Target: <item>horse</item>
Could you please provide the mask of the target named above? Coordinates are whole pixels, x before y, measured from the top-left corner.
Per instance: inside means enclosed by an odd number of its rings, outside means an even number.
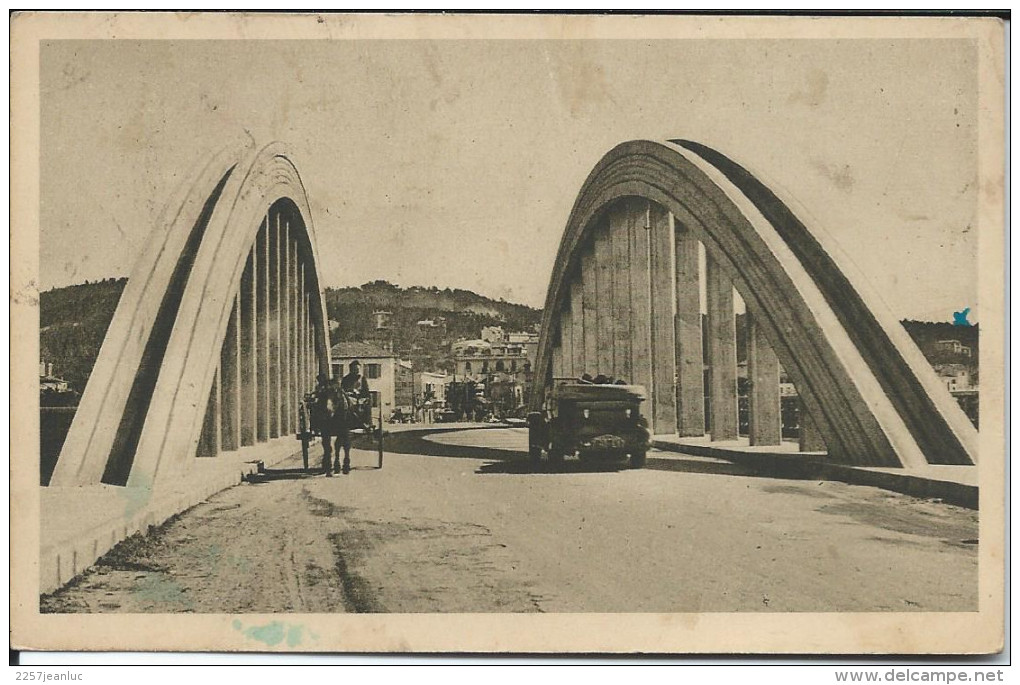
[[[365,426],[360,401],[334,383],[328,385],[320,390],[313,406],[313,418],[322,437],[324,450],[323,459],[324,471],[329,474],[334,449],[333,438],[341,438],[344,449],[344,473],[349,467],[350,430]],[[339,458],[339,449],[335,457]]]

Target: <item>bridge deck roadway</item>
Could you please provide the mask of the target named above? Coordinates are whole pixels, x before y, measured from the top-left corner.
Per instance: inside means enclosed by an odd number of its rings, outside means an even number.
[[[645,470],[597,467],[574,460],[533,472],[526,455],[526,428],[398,433],[387,437],[384,469],[376,469],[376,454],[364,444],[353,453],[354,470],[349,476],[328,478],[301,472],[299,456],[266,473],[262,482],[223,490],[143,540],[134,539],[95,566],[79,583],[42,599],[43,612],[261,613],[416,612],[973,611],[978,604],[978,513],[942,503],[839,482],[762,477],[748,467],[719,459],[652,450]],[[358,649],[362,635],[356,630],[343,636],[346,649]],[[628,648],[626,633],[604,636],[618,649]],[[314,650],[325,646],[306,640],[299,647]]]

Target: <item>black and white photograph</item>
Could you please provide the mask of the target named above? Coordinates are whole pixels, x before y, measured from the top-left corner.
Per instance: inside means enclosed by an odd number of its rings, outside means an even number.
[[[25,13],[12,18],[11,319],[12,646],[19,649],[373,653],[986,654],[1002,650],[1004,631],[1004,25],[998,18]]]

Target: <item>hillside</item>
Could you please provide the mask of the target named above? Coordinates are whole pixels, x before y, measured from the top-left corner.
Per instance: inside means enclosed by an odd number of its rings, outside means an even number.
[[[530,331],[540,324],[541,311],[523,305],[492,299],[467,290],[414,287],[405,288],[381,280],[354,287],[326,290],[325,295],[328,317],[340,325],[330,334],[333,342],[345,341],[382,340],[391,341],[395,352],[402,357],[413,360],[416,368],[430,370],[452,370],[452,361],[447,352],[445,343],[462,338],[477,338],[484,326],[502,326],[505,331]],[[375,329],[374,311],[386,311],[392,313],[389,332],[381,334]],[[418,326],[418,321],[443,321],[442,325],[432,328]]]
[[[484,326],[500,325],[507,331],[532,330],[541,320],[541,311],[522,305],[488,298],[470,291],[419,287],[403,288],[385,281],[376,281],[362,286],[325,290],[328,317],[341,325],[331,333],[333,341],[379,340],[380,336],[374,328],[373,312],[379,310],[392,312],[392,340],[395,351],[403,357],[414,359],[418,369],[448,369],[450,360],[444,350],[444,341],[477,337]],[[40,343],[42,360],[53,363],[54,374],[68,381],[72,389],[79,393],[83,391],[126,282],[119,278],[54,289],[40,294]],[[976,378],[977,371],[979,327],[906,320],[902,324],[930,363],[963,363]],[[954,339],[971,348],[971,356],[966,357],[937,349],[936,341]],[[744,360],[743,317],[738,315],[736,324],[738,336],[738,359]],[[445,328],[419,328],[417,321],[445,319]]]
[[[53,374],[66,380],[71,388],[80,394],[84,389],[127,280],[127,278],[111,279],[54,289],[40,294],[40,360],[53,364]]]
[[[446,318],[446,329],[441,338],[477,337],[483,326],[501,325],[508,331],[529,330],[540,322],[541,312],[526,306],[488,298],[470,291],[415,287],[403,289],[382,280],[353,288],[327,289],[325,295],[329,318],[342,324],[332,334],[333,341],[377,339],[372,313],[380,309],[392,312],[394,348],[425,365],[440,365],[438,346],[441,341],[434,331],[422,330],[416,325],[419,320]],[[79,393],[83,391],[126,282],[125,277],[53,289],[40,294],[40,359],[53,364],[54,374],[68,381],[71,388]]]
[[[967,365],[971,365],[976,369],[979,356],[979,325],[961,326],[946,322],[930,322],[910,320],[906,320],[902,322],[908,333],[924,354],[931,364],[952,363],[963,363]],[[971,348],[971,354],[967,356],[958,355],[948,351],[938,349],[935,344],[940,340],[957,340],[962,344]]]

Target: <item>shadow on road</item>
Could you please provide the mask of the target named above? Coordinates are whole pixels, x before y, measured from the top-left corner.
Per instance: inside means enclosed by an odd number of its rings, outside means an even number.
[[[487,447],[465,446],[443,444],[426,439],[430,435],[447,432],[441,429],[422,431],[411,431],[384,435],[383,442],[384,452],[413,455],[492,460],[495,454],[505,454],[507,459],[518,457],[528,457],[524,451],[499,450]],[[360,441],[356,437],[352,445],[356,448],[370,450],[375,449],[377,443],[373,440]]]
[[[476,474],[530,474],[534,475],[576,473],[611,473],[626,470],[626,465],[620,464],[591,462],[576,460],[567,460],[559,464],[543,461],[533,466],[527,458],[513,458],[503,461],[490,461],[476,469]]]
[[[557,465],[545,460],[533,466],[526,456],[512,456],[503,461],[489,461],[477,470],[477,474],[535,474],[594,473],[612,473],[630,470],[626,463],[611,463],[573,459],[568,459]],[[648,470],[657,470],[719,475],[754,477],[760,477],[764,475],[742,466],[726,462],[682,458],[661,458],[649,457],[644,468]]]
[[[669,458],[664,458],[649,456],[646,463],[647,469],[720,475],[755,477],[773,477],[768,474],[742,465],[715,459],[709,460],[698,458],[690,458],[678,454]]]
[[[286,480],[297,480],[326,477],[320,467],[312,467],[307,470],[300,468],[266,469],[260,472],[246,475],[244,479],[247,484],[263,484],[271,481]],[[350,471],[367,471],[378,470],[378,465],[366,466],[352,466]],[[343,477],[342,474],[334,474],[334,477]]]
[[[539,465],[532,465],[526,451],[462,445],[446,444],[429,440],[428,436],[445,431],[439,429],[388,434],[384,436],[384,451],[401,454],[485,460],[484,464],[477,469],[476,473],[490,475],[508,474],[519,475],[532,474],[539,475],[573,473],[612,473],[629,470],[625,463],[605,463],[569,459],[559,464],[553,464],[544,459]],[[791,475],[772,471],[768,468],[739,464],[713,458],[691,456],[675,453],[659,457],[654,453],[647,458],[645,469],[727,476],[790,479]],[[356,439],[353,447],[364,449],[376,449],[374,440],[366,441],[362,444]]]

